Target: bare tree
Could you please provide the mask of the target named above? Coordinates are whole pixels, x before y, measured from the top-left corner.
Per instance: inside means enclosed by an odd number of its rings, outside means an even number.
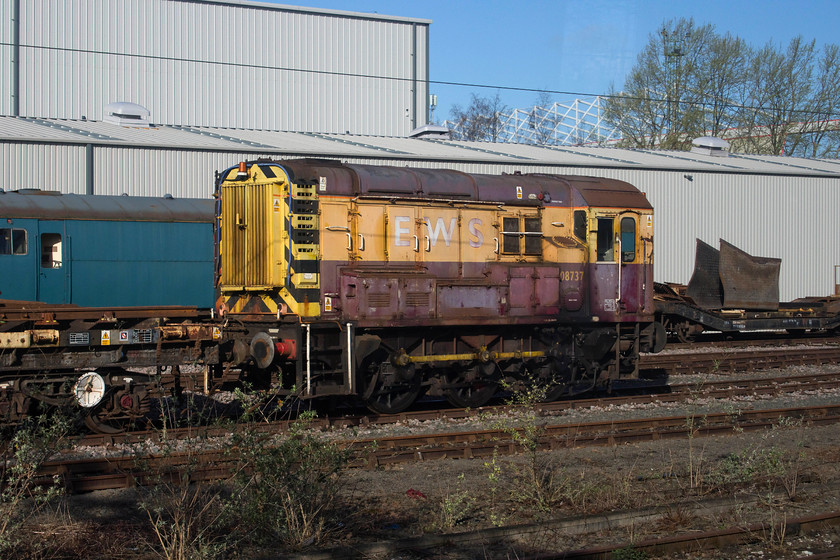
[[[643,148],[662,147],[674,148],[679,146],[704,129],[703,99],[708,82],[705,78],[706,68],[710,63],[707,48],[715,39],[714,27],[710,25],[696,26],[691,18],[668,21],[658,33],[650,35],[648,43],[638,58],[620,93],[612,89],[605,110],[606,118],[621,130],[626,146]]]
[[[815,41],[807,42],[799,36],[792,39],[787,49],[783,52],[771,42],[753,54],[748,72],[746,105],[740,111],[740,122],[746,149],[754,153],[767,153],[780,155],[795,150],[803,140],[802,134],[805,130],[806,109],[810,105],[813,82]]]
[[[736,109],[742,105],[745,98],[746,82],[745,78],[747,60],[749,49],[744,41],[727,33],[723,36],[712,36],[703,50],[701,67],[696,76],[696,97],[703,109],[703,135],[722,136],[728,130],[737,126]]]
[[[801,142],[791,148],[790,154],[805,157],[818,158],[822,157],[837,158],[840,151],[840,132],[838,128],[838,115],[840,115],[840,47],[830,44],[825,46],[817,64],[817,75],[814,88],[806,117],[808,123]]]
[[[463,140],[497,142],[502,131],[502,115],[511,111],[502,103],[498,93],[492,98],[480,97],[472,93],[470,105],[465,109],[461,109],[460,105],[453,105],[451,111],[452,120],[457,124],[452,134],[454,138]]]
[[[794,154],[809,157],[831,157],[840,151],[840,47],[828,44],[820,53],[813,42],[796,36],[785,49],[770,43],[759,49],[751,49],[742,39],[728,34],[721,36],[710,25],[696,26],[692,20],[680,19],[666,22],[660,32],[651,36],[620,92],[612,88],[605,109],[605,118],[621,131],[624,147],[687,149],[692,138],[704,135],[722,136],[730,141],[734,149],[753,153]]]

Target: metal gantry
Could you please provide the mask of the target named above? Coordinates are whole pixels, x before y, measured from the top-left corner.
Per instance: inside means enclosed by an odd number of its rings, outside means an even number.
[[[535,106],[525,109],[515,109],[509,114],[505,113],[499,114],[500,130],[496,141],[542,145],[602,145],[615,143],[621,138],[620,131],[613,125],[603,120],[604,98],[597,96],[590,99],[576,99],[567,103],[556,102],[549,106]],[[460,130],[459,123],[445,120],[443,125],[451,129],[457,137]]]

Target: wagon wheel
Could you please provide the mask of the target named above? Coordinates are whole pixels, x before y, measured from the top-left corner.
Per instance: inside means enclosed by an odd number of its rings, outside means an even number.
[[[367,407],[374,412],[384,414],[397,414],[407,409],[415,402],[422,392],[421,377],[417,372],[414,363],[401,367],[393,365],[385,352],[377,352],[366,360],[362,369],[363,381],[365,385],[362,397]]]
[[[452,385],[445,392],[445,396],[448,402],[454,406],[466,408],[475,408],[485,405],[498,391],[500,374],[496,362],[483,363],[485,364],[469,365],[458,369],[453,368],[448,376],[448,385]]]
[[[116,434],[126,432],[126,420],[119,421],[110,416],[102,410],[98,411],[92,411],[84,417],[84,423],[89,429],[95,433],[108,434]]]
[[[676,336],[680,342],[685,343],[690,343],[696,341],[696,334],[691,325],[687,322],[676,323],[674,327]]]

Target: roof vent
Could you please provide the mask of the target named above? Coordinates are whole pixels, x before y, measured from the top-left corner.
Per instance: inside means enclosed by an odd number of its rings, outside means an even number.
[[[729,157],[730,144],[724,140],[716,137],[700,137],[692,140],[692,146],[691,153],[701,154],[705,155],[725,157]]]
[[[126,102],[116,102],[106,105],[103,121],[122,126],[148,128],[151,126],[149,122],[150,111],[144,107],[134,103]]]
[[[450,131],[447,127],[439,125],[427,124],[413,130],[409,133],[409,137],[414,138],[429,138],[450,139]]]

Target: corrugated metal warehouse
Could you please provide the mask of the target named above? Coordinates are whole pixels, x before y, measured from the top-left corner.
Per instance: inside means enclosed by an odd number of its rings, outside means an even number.
[[[205,126],[391,135],[404,135],[427,122],[429,20],[405,18],[240,1],[158,0],[4,0],[0,6],[0,115],[101,120],[109,102],[132,102],[149,109],[153,122]]]
[[[756,256],[783,258],[780,291],[782,299],[834,293],[833,265],[840,264],[840,229],[836,225],[836,212],[840,204],[840,160],[809,160],[796,158],[732,154],[727,157],[694,153],[458,142],[439,137],[414,138],[261,131],[169,126],[129,128],[101,122],[0,117],[0,187],[7,189],[38,188],[80,193],[144,195],[148,196],[209,197],[213,187],[213,173],[249,158],[329,157],[355,163],[446,168],[478,173],[533,172],[602,176],[626,180],[645,191],[656,209],[655,275],[658,280],[687,283],[693,269],[695,237],[715,246],[720,237]]]
[[[429,20],[225,0],[12,0],[0,4],[0,72],[12,78],[0,82],[0,189],[36,188],[82,193],[188,197],[210,197],[214,171],[255,157],[328,157],[356,163],[444,167],[479,173],[538,172],[603,176],[626,180],[647,192],[657,214],[655,272],[657,280],[687,283],[693,268],[695,237],[717,246],[720,237],[754,255],[783,258],[780,292],[783,299],[833,293],[835,264],[840,264],[840,235],[835,215],[840,203],[840,161],[733,155],[725,157],[688,153],[455,142],[440,137],[408,138],[409,132],[427,122]],[[107,104],[118,101],[131,101],[151,110],[148,126],[129,128],[108,122]]]

